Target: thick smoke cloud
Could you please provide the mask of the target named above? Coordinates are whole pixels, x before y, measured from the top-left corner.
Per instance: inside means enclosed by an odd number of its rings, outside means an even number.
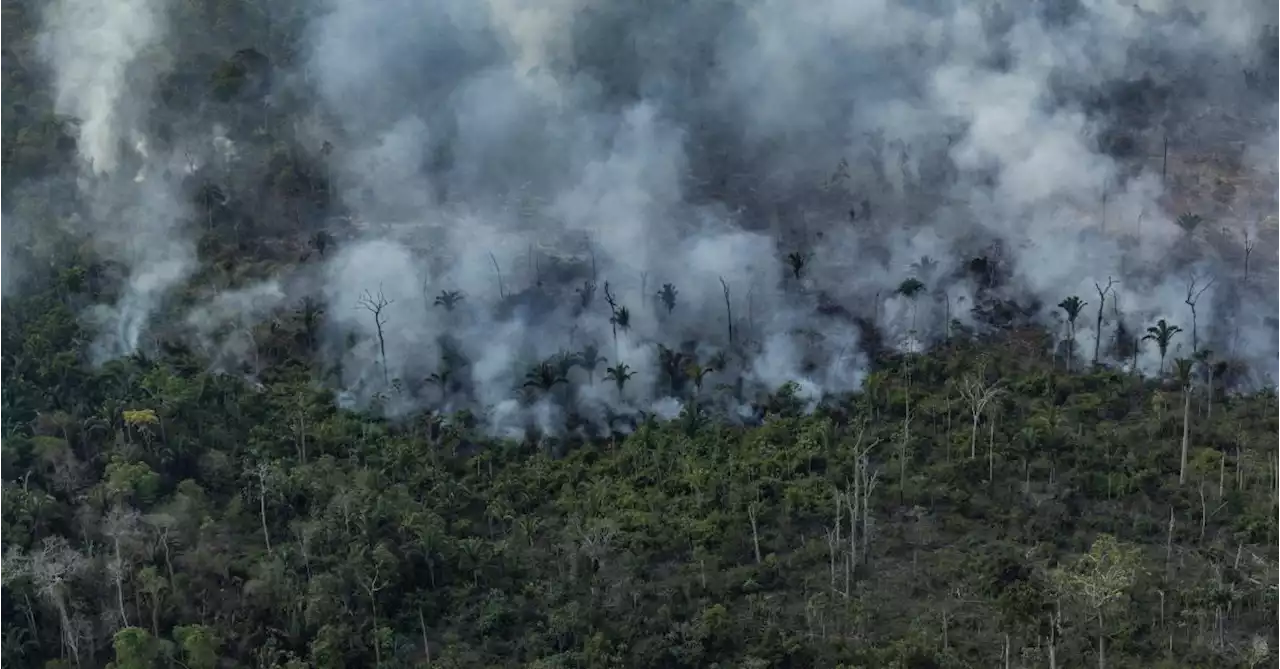
[[[1260,2],[1062,0],[1055,2],[867,2],[758,0],[628,3],[591,0],[375,2],[329,0],[306,18],[301,62],[276,78],[303,102],[295,128],[329,168],[339,200],[354,224],[324,264],[249,290],[285,305],[308,295],[324,301],[327,315],[323,350],[345,401],[399,413],[420,408],[473,409],[498,434],[562,430],[570,411],[597,425],[640,411],[673,416],[687,394],[663,371],[660,345],[710,367],[704,387],[739,384],[713,407],[740,416],[754,396],[794,380],[808,402],[861,387],[872,340],[905,350],[933,345],[950,332],[950,319],[978,331],[992,327],[1008,300],[1024,307],[1026,319],[1064,331],[1057,303],[1073,294],[1090,303],[1075,325],[1076,358],[1093,356],[1098,285],[1116,280],[1104,311],[1102,357],[1111,364],[1133,364],[1116,329],[1138,336],[1161,317],[1184,327],[1171,355],[1190,355],[1188,283],[1197,280],[1197,335],[1200,345],[1245,361],[1253,384],[1273,382],[1276,360],[1274,221],[1260,224],[1274,209],[1276,99],[1247,85],[1243,71],[1271,67],[1257,41],[1259,26],[1276,24],[1276,7]],[[141,132],[140,110],[121,106],[129,63],[161,34],[150,20],[122,27],[92,68],[65,50],[52,49],[61,107],[83,119],[81,149],[97,170],[112,163],[118,137]],[[1181,198],[1162,175],[1161,144],[1197,151],[1225,134],[1249,145],[1242,168],[1265,184],[1262,202],[1239,193],[1222,202]],[[114,308],[120,322],[137,323],[147,304],[188,277],[193,256],[173,248],[124,255],[136,273],[128,297]],[[565,382],[539,388],[525,377],[534,364],[589,347],[608,362],[564,366]],[[189,317],[209,351],[217,330],[245,330],[225,299]],[[165,203],[123,224],[166,226],[183,215]],[[636,374],[622,389],[604,378],[605,368],[623,361]],[[1148,341],[1135,359],[1141,371],[1156,372],[1162,357]],[[1119,88],[1136,97],[1163,90],[1158,104],[1114,104]],[[1246,283],[1241,234],[1260,238]],[[111,353],[127,353],[139,342],[119,324]],[[51,21],[51,35],[84,29],[84,17]],[[905,296],[897,289],[909,277],[924,283],[924,293]],[[1200,213],[1206,223],[1189,231],[1178,217]],[[678,291],[671,309],[657,295],[666,283]],[[118,9],[151,17],[148,5],[133,2]],[[605,288],[631,318],[619,324]],[[135,202],[166,202],[143,187]],[[382,326],[368,307],[385,301]]]
[[[127,267],[128,277],[121,295],[114,305],[98,305],[88,314],[101,333],[92,346],[97,363],[137,351],[150,321],[164,298],[190,276],[197,265],[193,245],[181,228],[188,211],[175,181],[193,170],[203,151],[188,145],[168,147],[169,151],[152,153],[148,128],[148,110],[157,78],[167,69],[169,60],[163,46],[168,26],[164,3],[159,0],[131,0],[103,3],[92,0],[57,0],[45,6],[45,30],[39,42],[39,51],[51,70],[56,112],[77,119],[77,149],[82,160],[77,181],[86,207],[67,224],[92,237],[104,256]]]

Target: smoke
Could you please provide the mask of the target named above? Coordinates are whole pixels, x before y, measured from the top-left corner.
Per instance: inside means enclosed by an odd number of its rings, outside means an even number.
[[[154,155],[150,149],[147,129],[148,111],[157,78],[167,69],[169,58],[164,46],[166,19],[163,3],[158,0],[134,0],[106,3],[89,0],[57,0],[46,6],[45,29],[39,41],[40,53],[49,66],[57,112],[77,119],[76,145],[85,173],[77,180],[86,208],[77,223],[92,237],[105,257],[123,264],[130,272],[122,294],[114,305],[97,305],[87,314],[100,333],[91,350],[97,363],[137,352],[153,316],[167,295],[189,277],[196,267],[193,246],[180,229],[187,210],[175,181],[196,168],[189,150],[184,162],[177,153]]]
[[[636,415],[712,411],[750,418],[753,400],[791,381],[805,404],[860,388],[874,345],[916,351],[959,333],[1035,323],[1050,326],[1075,360],[1131,365],[1155,374],[1162,360],[1145,329],[1161,318],[1181,326],[1168,357],[1191,355],[1193,322],[1187,287],[1197,281],[1195,345],[1244,362],[1254,384],[1272,382],[1277,354],[1275,318],[1248,305],[1276,303],[1273,226],[1258,223],[1275,207],[1275,100],[1245,74],[1275,68],[1257,41],[1258,27],[1277,23],[1275,7],[1243,0],[1205,5],[1187,0],[1061,0],[1036,3],[730,0],[697,3],[558,0],[533,7],[508,0],[404,2],[329,0],[305,21],[291,70],[275,80],[275,98],[291,98],[292,131],[326,168],[339,218],[298,216],[308,233],[324,228],[343,241],[312,270],[245,290],[273,297],[251,308],[237,297],[197,309],[187,321],[206,350],[239,356],[225,329],[261,318],[262,306],[319,298],[326,306],[321,354],[345,402],[398,414],[423,408],[468,409],[495,435],[617,427]],[[80,150],[97,171],[124,162],[113,147],[146,132],[144,96],[123,95],[124,85],[158,72],[164,34],[161,11],[141,0],[99,8],[63,0],[50,22],[51,45],[70,45],[102,33],[90,57],[51,46],[60,108],[82,119]],[[130,352],[157,304],[199,264],[180,227],[186,213],[172,183],[152,170],[127,200],[139,206],[116,228],[152,244],[106,244],[134,271],[125,297],[112,308],[105,356]],[[233,156],[248,171],[256,149],[234,123],[166,143],[165,155]],[[1067,349],[1062,301],[1073,294],[1087,303],[1074,322],[1074,352]],[[1216,173],[1201,157],[1235,150]],[[1204,193],[1203,184],[1246,179],[1252,183]],[[1258,241],[1245,276],[1243,235]]]
[[[108,174],[114,172],[119,164],[122,144],[137,141],[142,130],[140,122],[149,100],[151,79],[147,74],[154,71],[158,64],[143,61],[160,59],[164,28],[159,0],[128,0],[106,3],[89,0],[56,0],[47,6],[41,52],[54,71],[55,110],[79,120],[78,148],[91,171]]]
[[[330,324],[364,343],[344,352],[344,385],[367,397],[378,386],[369,317],[351,307],[359,292],[376,288],[396,297],[387,309],[399,323],[387,341],[387,363],[401,379],[440,368],[440,342],[448,340],[471,377],[450,402],[494,408],[490,426],[551,425],[546,394],[515,404],[525,370],[565,349],[593,345],[638,370],[626,393],[606,395],[587,383],[569,405],[674,414],[672,380],[651,351],[657,343],[704,363],[725,351],[717,381],[739,376],[763,392],[794,381],[801,400],[858,389],[867,367],[861,323],[874,323],[892,347],[919,348],[945,337],[951,320],[982,329],[975,312],[1006,299],[1040,307],[1030,318],[1052,326],[1063,318],[1057,304],[1071,294],[1087,302],[1075,325],[1075,359],[1089,360],[1097,340],[1098,284],[1106,285],[1099,358],[1125,365],[1112,334],[1122,325],[1137,338],[1158,318],[1182,325],[1170,356],[1191,354],[1187,282],[1218,277],[1196,306],[1198,348],[1216,347],[1268,372],[1276,358],[1274,326],[1242,313],[1238,258],[1223,257],[1212,234],[1180,229],[1157,165],[1110,156],[1099,140],[1118,120],[1089,106],[1101,87],[1156,76],[1173,86],[1210,82],[1253,57],[1254,22],[1274,21],[1274,10],[1247,3],[1199,15],[1186,4],[1089,2],[1015,6],[1004,3],[787,3],[771,0],[630,8],[610,3],[552,3],[532,11],[495,0],[487,5],[442,2],[393,7],[338,1],[312,23],[311,61],[322,108],[335,116],[346,203],[396,232],[370,233],[337,259],[325,295],[342,315]],[[630,324],[616,335],[602,293],[584,307],[580,290],[594,282],[630,311]],[[1274,104],[1219,86],[1217,106],[1274,110]],[[1122,129],[1149,147],[1155,127],[1179,112],[1172,104],[1144,127]],[[462,290],[466,307],[448,313],[430,303],[434,291]],[[1160,352],[1148,341],[1136,358],[1143,371],[1157,372]],[[925,282],[925,294],[913,298],[894,291],[909,276]],[[667,282],[679,290],[670,312],[653,296]],[[968,267],[973,257],[988,260],[987,276]],[[787,259],[794,252],[805,258],[798,273]],[[1259,279],[1253,294],[1276,300]],[[1235,285],[1235,304],[1220,288]]]

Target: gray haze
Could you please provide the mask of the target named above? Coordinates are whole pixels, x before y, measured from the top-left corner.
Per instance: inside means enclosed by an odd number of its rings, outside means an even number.
[[[1024,318],[1065,334],[1059,302],[1071,294],[1089,302],[1076,325],[1077,359],[1093,357],[1098,282],[1118,281],[1105,309],[1103,359],[1122,366],[1111,342],[1119,324],[1138,336],[1161,317],[1182,326],[1169,357],[1191,355],[1189,281],[1213,282],[1196,303],[1199,345],[1246,362],[1249,384],[1274,384],[1277,360],[1275,245],[1276,100],[1246,85],[1245,69],[1272,69],[1258,31],[1276,23],[1276,6],[1262,1],[1088,0],[1021,2],[715,0],[704,2],[330,0],[299,10],[295,3],[267,3],[300,15],[300,57],[274,73],[269,105],[288,98],[293,132],[329,170],[344,215],[303,219],[306,234],[326,228],[340,241],[322,260],[210,298],[186,317],[200,347],[220,365],[254,367],[252,325],[310,296],[326,305],[323,353],[344,403],[380,402],[388,411],[471,408],[497,433],[561,429],[569,407],[595,424],[639,410],[672,416],[680,409],[656,363],[658,344],[686,350],[704,364],[723,351],[727,368],[708,375],[702,393],[744,377],[744,391],[715,401],[734,416],[756,395],[793,380],[806,400],[858,390],[868,370],[869,324],[884,345],[905,350],[934,345],[945,336],[947,315],[980,332],[992,326],[974,313],[1006,299],[1032,309]],[[60,111],[81,119],[82,188],[94,206],[93,238],[131,272],[121,301],[97,308],[102,359],[133,352],[160,302],[198,270],[193,218],[176,184],[186,172],[212,171],[233,185],[255,166],[253,140],[204,120],[169,123],[177,138],[149,144],[147,95],[166,65],[164,5],[143,0],[110,5],[61,0],[49,16],[47,49]],[[1162,182],[1161,145],[1167,135],[1178,153],[1233,146],[1265,197],[1188,198]],[[531,364],[593,344],[606,359],[589,375],[580,365],[547,394],[521,388]],[[1145,82],[1168,95],[1136,112],[1101,102],[1117,87]],[[966,267],[979,255],[995,259],[1005,279],[993,288]],[[384,297],[385,372],[374,320],[361,299]],[[618,360],[636,372],[621,394],[603,375]],[[614,335],[605,282],[632,322]],[[457,356],[451,383],[427,383],[447,353]],[[1141,371],[1156,373],[1161,355],[1148,341],[1137,358]],[[913,301],[894,292],[910,276],[927,288]],[[1257,240],[1247,282],[1242,270],[1244,233]],[[679,291],[670,313],[655,295],[668,282]],[[452,311],[434,304],[443,290],[465,296]],[[795,251],[808,259],[798,281],[785,258]],[[1189,212],[1205,219],[1189,234],[1175,220]],[[1136,148],[1123,155],[1106,147],[1119,134]],[[593,280],[595,297],[584,307],[577,291]]]

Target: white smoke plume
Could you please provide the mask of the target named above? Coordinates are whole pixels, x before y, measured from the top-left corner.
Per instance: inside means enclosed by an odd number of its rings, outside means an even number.
[[[1075,359],[1123,366],[1133,364],[1132,339],[1142,344],[1135,363],[1147,374],[1158,371],[1160,354],[1140,337],[1159,318],[1183,327],[1169,356],[1192,352],[1189,282],[1197,281],[1196,342],[1246,364],[1245,384],[1273,383],[1277,358],[1274,219],[1276,100],[1249,79],[1270,66],[1257,31],[1277,21],[1275,6],[1241,0],[1208,5],[1188,0],[1105,0],[864,2],[756,0],[630,3],[602,0],[373,2],[328,0],[302,19],[297,60],[282,66],[266,106],[288,99],[294,139],[312,148],[333,192],[331,216],[294,214],[308,234],[330,233],[338,247],[267,290],[283,304],[310,297],[325,303],[323,357],[345,402],[390,411],[469,409],[497,435],[617,424],[619,417],[720,409],[737,416],[760,395],[790,381],[807,404],[860,388],[877,346],[916,351],[952,335],[954,324],[979,333],[1005,325],[1046,324],[1066,339],[1059,302],[1074,294],[1087,303],[1075,324]],[[160,13],[134,0],[106,12],[153,12],[103,44],[96,66],[53,48],[60,92],[86,80],[103,93],[59,94],[65,109],[83,119],[81,148],[95,165],[109,164],[119,137],[146,131],[141,107],[120,103],[129,63],[162,41]],[[192,272],[193,254],[163,248],[127,257],[137,276],[119,322],[143,323],[156,299]],[[1207,196],[1193,167],[1193,157],[1239,145],[1232,174],[1248,174],[1256,186]],[[187,323],[206,333],[237,320],[205,311]],[[218,130],[218,141],[246,157],[256,150],[234,131]],[[246,190],[244,170],[221,167],[229,191]],[[116,354],[137,346],[133,325],[120,325]],[[1246,230],[1257,243],[1246,278],[1242,258]],[[52,23],[83,31],[91,11]],[[1099,343],[1097,287],[1109,283]],[[621,363],[632,374],[620,388],[605,372]],[[205,156],[192,130],[180,155]],[[701,394],[692,392],[692,364],[703,370]],[[907,278],[923,283],[920,294],[903,294]]]
[[[160,0],[131,0],[104,3],[91,0],[56,0],[47,5],[39,52],[49,66],[57,111],[77,120],[76,144],[85,172],[78,182],[88,208],[81,223],[107,257],[124,264],[130,275],[115,305],[98,305],[88,314],[100,329],[93,347],[94,361],[101,362],[136,352],[162,300],[195,270],[194,248],[180,229],[186,208],[174,184],[174,174],[184,171],[175,155],[152,155],[147,134],[148,111],[156,79],[167,68],[165,3]]]

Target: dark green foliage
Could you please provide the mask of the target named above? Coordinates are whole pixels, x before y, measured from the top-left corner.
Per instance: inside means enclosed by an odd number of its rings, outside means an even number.
[[[860,395],[829,400],[810,415],[795,384],[753,398],[740,372],[745,356],[727,312],[730,347],[700,364],[692,349],[659,349],[655,369],[638,370],[620,360],[618,339],[650,311],[631,312],[602,284],[615,339],[612,366],[593,344],[542,362],[520,379],[530,400],[567,393],[570,375],[602,376],[620,396],[649,379],[687,402],[677,421],[605,416],[618,433],[573,415],[563,437],[504,441],[484,436],[482,417],[467,413],[405,416],[396,421],[339,409],[325,382],[342,374],[321,364],[324,306],[306,298],[254,331],[255,380],[210,371],[210,361],[167,339],[157,352],[90,366],[87,307],[116,300],[123,270],[103,262],[61,225],[74,219],[74,184],[59,178],[75,158],[75,127],[55,114],[34,54],[42,4],[5,5],[3,187],[11,215],[42,235],[12,247],[22,286],[0,304],[0,438],[3,547],[0,658],[5,667],[615,667],[1046,667],[1051,639],[1060,667],[1092,666],[1101,637],[1112,667],[1270,666],[1277,644],[1276,397],[1227,395],[1228,361],[1175,361],[1176,384],[1099,369],[1073,375],[1052,364],[1048,334],[1028,329],[976,343],[963,337],[921,355],[878,354]],[[331,183],[335,146],[319,137],[294,138],[288,72],[301,72],[305,3],[174,2],[173,39],[201,45],[174,53],[148,113],[160,143],[183,127],[226,126],[244,157],[235,170],[200,169],[184,187],[200,242],[200,285],[237,286],[286,262],[331,257],[350,231]],[[448,395],[467,392],[470,363],[446,335],[435,371],[415,383]],[[977,373],[980,358],[1004,390],[979,416],[977,430],[950,380]],[[1089,597],[1090,554],[1124,556],[1134,579],[1105,601]],[[915,310],[940,265],[926,256],[898,288]],[[1010,269],[982,256],[964,265],[983,290],[994,293]],[[597,308],[595,264],[576,294],[576,309]],[[747,428],[714,418],[722,404],[765,419]],[[1161,321],[1145,333],[1165,357],[1177,327]],[[1133,358],[1142,332],[1114,334],[1119,358]],[[979,309],[1019,317],[1010,305],[981,294]],[[463,304],[461,292],[445,291],[434,302],[449,311]],[[678,291],[667,283],[656,296],[671,315]],[[1184,483],[1179,484],[1184,417],[1189,442]],[[802,279],[808,256],[788,257],[793,278]],[[491,256],[501,298],[510,296]]]
[[[277,372],[261,387],[206,373],[184,353],[118,361],[92,372],[79,363],[85,340],[71,309],[85,283],[71,280],[4,303],[5,389],[3,626],[6,664],[88,666],[418,666],[429,651],[433,666],[1000,666],[1007,651],[1014,666],[1046,665],[1051,628],[1060,667],[1093,664],[1101,637],[1111,666],[1243,666],[1276,642],[1275,396],[1209,397],[1187,360],[1178,360],[1178,385],[1166,386],[1106,370],[1068,376],[1011,341],[964,344],[913,357],[910,378],[898,358],[880,359],[862,394],[806,415],[793,386],[761,401],[769,416],[758,428],[730,427],[694,406],[672,424],[643,420],[629,437],[548,445],[487,442],[467,416],[421,416],[394,423],[335,409],[330,397]],[[1007,388],[980,415],[975,458],[969,414],[945,381],[979,372]],[[1090,548],[1098,555],[1132,556],[1132,579],[1110,600],[1090,595]],[[532,369],[525,383],[536,393],[553,392],[573,366],[591,369],[605,361],[594,348],[558,356]],[[690,393],[725,363],[664,350],[663,379]],[[1191,444],[1184,484],[1178,485],[1184,392],[1191,392]],[[855,480],[861,481],[855,526],[857,559],[850,561],[850,508]],[[62,642],[64,625],[92,631],[72,653]],[[635,372],[620,362],[604,375],[622,391]],[[899,448],[907,406],[913,414],[908,448]]]

